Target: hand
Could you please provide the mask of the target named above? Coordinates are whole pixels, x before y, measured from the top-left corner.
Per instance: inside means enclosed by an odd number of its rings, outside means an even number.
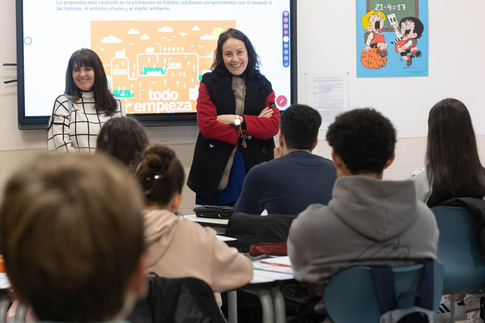
[[[272,108],[268,107],[265,107],[260,113],[258,116],[259,117],[263,117],[268,118],[272,116],[273,112],[274,112]]]
[[[274,159],[280,158],[283,154],[282,148],[279,146],[278,146],[274,148]]]
[[[364,49],[366,52],[372,49],[371,48],[370,46],[366,46]]]
[[[233,114],[223,114],[217,116],[217,121],[218,121],[224,124],[233,125],[236,118],[239,117],[239,118],[242,124],[243,120],[244,119],[240,116]]]

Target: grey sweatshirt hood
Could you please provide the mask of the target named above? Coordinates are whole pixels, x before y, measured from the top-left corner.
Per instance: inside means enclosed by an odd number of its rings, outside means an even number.
[[[395,236],[406,230],[409,226],[413,224],[418,214],[417,209],[418,205],[415,194],[415,188],[412,181],[386,181],[374,179],[363,176],[345,176],[337,179],[333,189],[333,197],[328,206],[335,214],[340,219],[353,229],[368,238],[378,241],[382,241]],[[360,189],[355,189],[356,185]]]

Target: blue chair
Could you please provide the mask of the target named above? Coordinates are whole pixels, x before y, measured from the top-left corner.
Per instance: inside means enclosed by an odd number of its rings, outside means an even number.
[[[344,270],[333,277],[324,292],[324,298],[325,306],[329,315],[333,322],[338,323],[344,323],[379,322],[379,318],[381,314],[379,310],[374,287],[370,271],[370,267],[362,266],[357,266]],[[416,290],[423,267],[423,265],[416,265],[404,267],[393,267],[393,271],[396,297],[398,297],[402,292],[410,290]],[[433,308],[436,312],[439,306],[442,293],[443,283],[443,266],[438,261],[433,261],[434,275],[434,291]],[[414,302],[414,298],[403,298],[399,303],[399,308],[407,308],[413,306]]]
[[[466,293],[470,293],[485,288],[485,262],[481,259],[476,238],[476,226],[472,217],[466,209],[462,207],[444,206],[436,206],[431,209],[435,215],[440,232],[438,248],[438,256],[444,267],[444,283],[443,294],[450,294],[451,314],[451,321],[455,322],[455,304],[453,294]]]
[[[444,294],[449,294],[466,293],[485,288],[485,263],[480,257],[476,235],[476,226],[470,214],[466,209],[461,207],[441,206],[436,206],[431,209],[435,215],[440,233],[439,237],[438,252],[438,257],[444,268],[444,286],[443,290]]]

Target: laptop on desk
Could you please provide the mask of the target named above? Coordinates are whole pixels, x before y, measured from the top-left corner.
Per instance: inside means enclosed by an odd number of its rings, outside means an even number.
[[[193,209],[197,217],[207,218],[224,219],[229,219],[230,217],[233,213],[233,207],[229,206],[206,205],[202,205],[204,206],[196,207]]]

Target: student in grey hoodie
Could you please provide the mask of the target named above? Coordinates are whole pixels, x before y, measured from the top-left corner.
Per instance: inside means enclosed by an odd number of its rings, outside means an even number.
[[[395,156],[396,131],[390,121],[375,110],[366,108],[353,110],[339,115],[328,130],[326,138],[332,149],[332,155],[337,171],[338,178],[334,185],[332,198],[328,205],[312,204],[293,221],[290,229],[288,241],[288,252],[296,280],[314,283],[324,283],[334,274],[346,268],[361,265],[377,265],[384,264],[394,266],[414,264],[424,259],[437,259],[437,246],[439,233],[433,213],[424,203],[416,200],[413,181],[382,181],[383,170],[391,164]]]

